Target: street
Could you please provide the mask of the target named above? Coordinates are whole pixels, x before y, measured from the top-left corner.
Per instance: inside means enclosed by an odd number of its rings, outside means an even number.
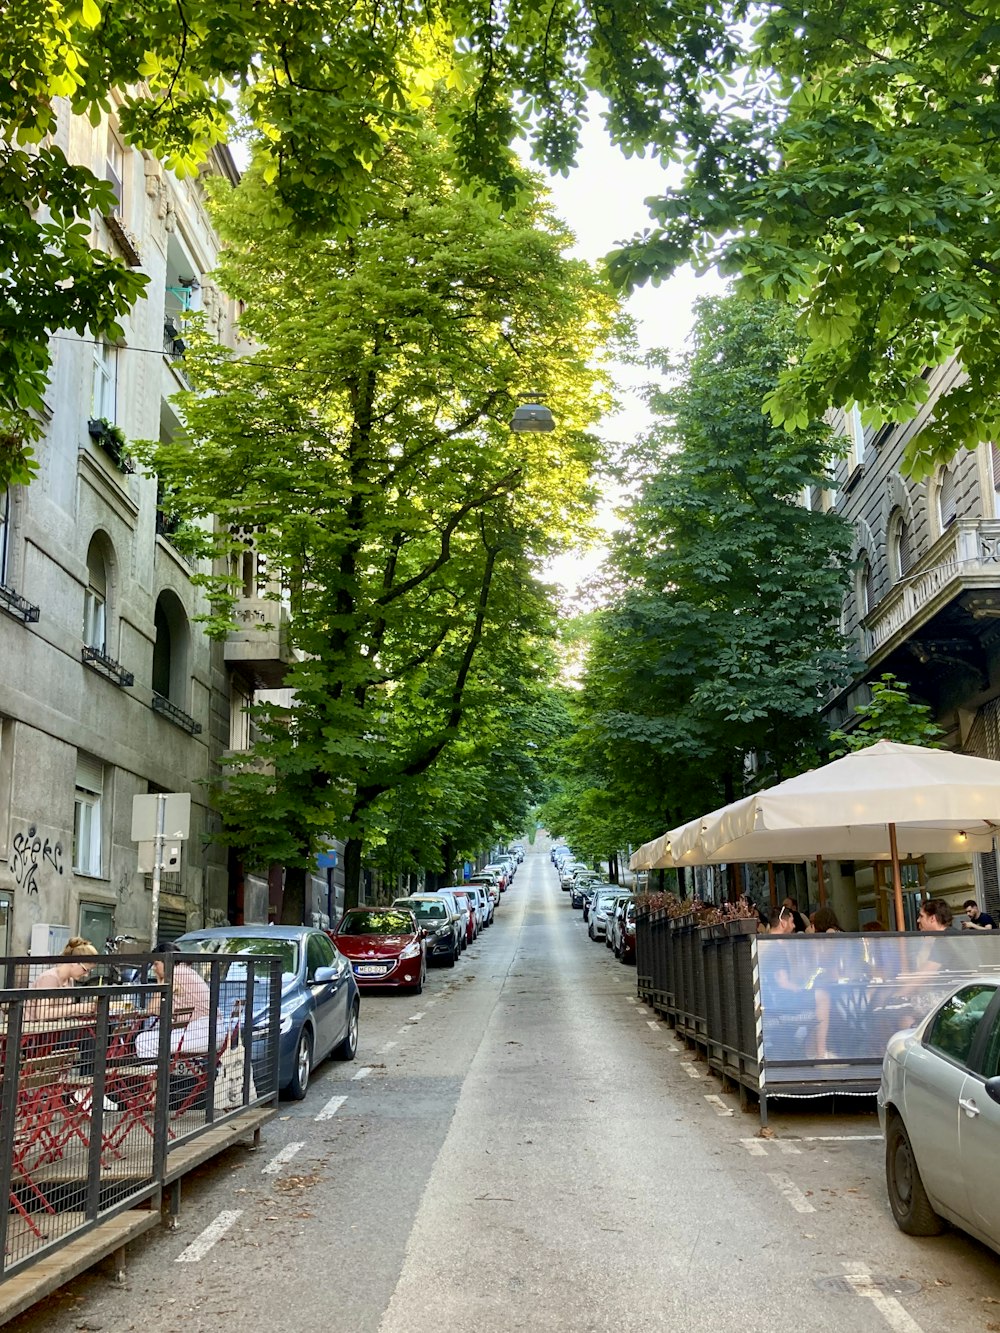
[[[993,1253],[957,1233],[919,1242],[897,1232],[885,1198],[881,1140],[871,1101],[856,1113],[818,1114],[812,1104],[773,1106],[770,1138],[759,1137],[759,1124],[635,997],[635,971],[589,940],[578,912],[572,911],[541,842],[530,850],[492,925],[453,969],[434,969],[422,996],[364,995],[358,1060],[322,1064],[303,1103],[283,1103],[258,1153],[239,1146],[185,1180],[180,1228],[154,1232],[131,1248],[123,1287],[92,1271],[9,1326],[23,1333],[69,1333],[78,1330],[208,1333],[235,1324],[284,1333],[468,1333],[741,1330],[775,1333],[909,1333],[1000,1329],[1000,1278]]]

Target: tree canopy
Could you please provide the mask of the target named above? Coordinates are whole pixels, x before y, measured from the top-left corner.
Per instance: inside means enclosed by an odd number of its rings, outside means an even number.
[[[299,653],[287,680],[292,702],[259,705],[257,759],[274,771],[233,773],[222,797],[230,838],[257,859],[305,868],[322,837],[343,836],[349,896],[356,889],[365,830],[387,793],[427,772],[459,735],[469,693],[484,677],[480,657],[533,630],[544,605],[537,581],[538,561],[586,527],[601,448],[589,429],[608,403],[600,360],[616,326],[616,303],[589,266],[563,256],[570,237],[538,197],[505,212],[457,183],[450,144],[431,127],[398,138],[367,215],[350,236],[292,234],[266,207],[268,187],[258,168],[239,189],[219,192],[218,225],[225,240],[219,282],[245,306],[240,328],[259,350],[237,357],[196,334],[186,361],[193,391],[180,396],[186,434],[147,452],[175,516],[215,522],[201,549],[226,562],[249,542],[291,608],[290,642]],[[508,421],[526,385],[548,396],[559,423],[553,434],[511,434]],[[207,579],[218,612],[209,629],[225,634],[237,589],[225,562]]]
[[[581,815],[615,818],[622,833],[619,844],[644,841],[683,819],[742,794],[756,764],[757,782],[806,768],[823,738],[818,709],[822,695],[848,678],[853,658],[839,630],[839,611],[849,571],[851,533],[848,524],[820,504],[834,442],[821,422],[791,434],[771,424],[760,408],[797,341],[786,308],[728,298],[700,303],[694,343],[677,387],[654,391],[651,402],[658,422],[633,459],[639,488],[614,547],[606,579],[607,608],[598,617],[579,704],[582,727],[567,749],[565,766]],[[816,502],[811,508],[801,502],[806,490]],[[564,817],[559,828],[581,832]]]

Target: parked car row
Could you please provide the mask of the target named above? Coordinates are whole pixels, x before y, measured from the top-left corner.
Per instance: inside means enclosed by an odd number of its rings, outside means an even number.
[[[633,895],[610,883],[585,863],[573,858],[569,848],[557,843],[550,856],[560,878],[561,889],[570,893],[571,908],[583,910],[583,920],[587,923],[589,938],[593,941],[603,940],[622,963],[635,963],[635,904]]]

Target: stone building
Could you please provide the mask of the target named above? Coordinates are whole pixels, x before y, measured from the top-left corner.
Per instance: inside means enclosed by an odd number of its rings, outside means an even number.
[[[830,724],[845,722],[869,694],[870,682],[888,672],[909,684],[912,698],[929,704],[949,748],[1000,760],[1000,450],[987,444],[961,454],[927,480],[914,482],[900,470],[905,446],[931,417],[937,397],[962,374],[955,362],[928,373],[930,397],[919,415],[907,425],[863,429],[857,410],[839,415],[834,424],[847,438],[847,449],[835,472],[835,490],[810,494],[808,504],[833,506],[854,525],[855,580],[843,607],[843,627],[856,643],[865,668],[826,709]],[[905,868],[908,913],[914,917],[920,890],[960,903],[973,896],[993,914],[1000,910],[995,854],[964,860],[931,855]],[[852,903],[862,921],[876,917],[890,925],[888,875],[842,862],[828,866],[835,901],[846,925],[851,924]]]
[[[263,674],[278,682],[272,668],[281,651],[253,629],[254,588],[244,608],[249,633],[230,664],[226,646],[209,643],[195,619],[206,607],[192,582],[193,565],[173,546],[171,517],[158,507],[157,481],[133,467],[128,441],[167,437],[179,427],[169,399],[183,386],[184,316],[199,308],[222,341],[232,339],[234,310],[208,277],[219,246],[204,205],[203,179],[178,181],[147,155],[123,145],[113,116],[96,127],[62,109],[57,136],[66,154],[111,181],[119,202],[113,215],[95,222],[93,242],[123,257],[150,277],[145,297],[136,304],[117,343],[64,334],[56,336],[36,481],[0,495],[0,888],[0,943],[8,953],[27,950],[35,927],[53,923],[102,943],[112,933],[130,934],[144,944],[149,935],[150,881],[139,873],[130,831],[133,796],[162,790],[192,793],[192,830],[177,871],[164,875],[160,930],[166,934],[228,918],[230,889],[226,852],[210,842],[214,827],[206,786],[223,751],[242,744],[241,698]],[[228,150],[219,147],[205,170],[236,181],[237,171]]]

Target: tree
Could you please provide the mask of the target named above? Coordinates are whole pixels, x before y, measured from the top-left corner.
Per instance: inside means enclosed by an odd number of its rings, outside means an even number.
[[[581,529],[591,506],[590,472],[601,452],[588,428],[606,403],[598,361],[615,319],[614,301],[586,264],[564,258],[569,236],[537,199],[507,213],[457,185],[450,146],[430,127],[397,141],[368,216],[349,237],[292,235],[268,208],[268,187],[259,172],[218,200],[218,226],[227,243],[218,274],[224,289],[245,305],[240,327],[262,350],[235,358],[203,338],[186,361],[194,391],[179,397],[187,435],[148,451],[174,513],[185,520],[219,519],[202,549],[225,562],[248,540],[291,599],[291,641],[299,655],[287,679],[293,700],[257,707],[258,758],[274,772],[234,772],[221,799],[230,838],[259,861],[280,861],[304,873],[321,837],[343,836],[348,903],[359,891],[362,848],[371,814],[389,791],[426,773],[458,735],[479,656],[500,627],[515,620],[535,561]],[[511,435],[507,422],[525,385],[549,394],[560,419],[555,435]],[[223,564],[207,581],[219,611],[209,630],[226,633],[235,589]],[[286,907],[299,913],[301,872]]]
[[[834,747],[830,758],[836,758],[867,747],[881,739],[936,749],[943,732],[933,721],[931,707],[911,700],[908,685],[890,673],[883,673],[879,680],[871,683],[871,699],[853,710],[856,720],[849,731],[835,730],[829,738]]]
[[[795,309],[806,346],[784,370],[767,401],[774,421],[795,427],[817,418],[828,408],[860,403],[865,425],[909,421],[928,399],[927,370],[958,356],[966,375],[936,399],[933,418],[907,446],[907,466],[918,479],[959,450],[996,437],[1000,428],[1000,338],[1000,224],[995,203],[1000,187],[1000,91],[996,80],[995,3],[972,10],[950,1],[821,1],[817,4],[766,4],[755,9],[755,34],[743,79],[728,79],[729,50],[706,58],[708,88],[702,128],[690,144],[684,182],[652,205],[656,226],[612,257],[612,268],[622,284],[658,280],[688,261],[739,277],[738,291],[749,299],[784,299]]]
[[[760,408],[796,343],[789,314],[777,304],[766,306],[729,298],[700,303],[693,345],[680,386],[654,392],[651,402],[660,419],[638,454],[639,490],[613,551],[608,581],[611,597],[589,656],[583,694],[585,763],[613,798],[620,820],[645,837],[741,794],[755,765],[757,783],[800,770],[823,740],[818,708],[825,693],[849,678],[853,658],[837,626],[848,575],[851,530],[836,514],[801,504],[803,492],[820,497],[834,442],[821,422],[790,434],[771,425]]]
[[[552,5],[495,6],[488,0],[426,0],[385,5],[381,0],[298,0],[293,4],[239,0],[147,0],[137,6],[102,0],[6,0],[0,32],[0,262],[5,300],[0,368],[0,486],[31,474],[30,442],[41,434],[39,410],[50,363],[48,336],[63,328],[116,337],[118,319],[140,295],[145,279],[90,245],[92,214],[111,211],[110,185],[66,159],[57,120],[67,109],[98,124],[113,113],[126,142],[156,156],[178,175],[194,175],[213,147],[236,135],[249,136],[276,210],[307,236],[316,226],[343,238],[361,226],[379,192],[397,131],[411,132],[432,111],[443,86],[451,91],[444,124],[456,149],[456,169],[509,208],[530,188],[507,148],[518,134],[531,138],[536,158],[562,171],[573,162],[588,95],[597,90],[612,99],[607,121],[612,135],[635,143],[653,126],[677,123],[694,103],[689,90],[719,22],[705,3],[649,0],[623,7],[590,0],[558,0]]]

